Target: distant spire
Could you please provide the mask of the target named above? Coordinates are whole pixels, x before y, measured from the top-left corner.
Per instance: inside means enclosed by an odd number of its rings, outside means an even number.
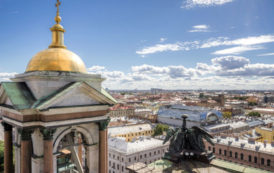
[[[58,0],[57,1],[55,5],[57,9],[56,16],[55,15],[55,20],[56,24],[51,28],[50,29],[52,32],[52,42],[50,46],[48,47],[51,48],[66,48],[66,46],[64,44],[64,33],[65,31],[62,25],[60,24],[61,20],[60,14],[59,11],[59,7],[61,4],[62,3]]]

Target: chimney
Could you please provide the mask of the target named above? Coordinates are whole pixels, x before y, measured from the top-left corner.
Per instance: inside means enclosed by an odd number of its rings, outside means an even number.
[[[253,144],[255,144],[255,139],[253,138],[248,138],[248,143]]]
[[[271,144],[272,147],[274,147],[274,141],[272,141]]]
[[[264,146],[265,148],[267,144],[267,140],[264,140]]]

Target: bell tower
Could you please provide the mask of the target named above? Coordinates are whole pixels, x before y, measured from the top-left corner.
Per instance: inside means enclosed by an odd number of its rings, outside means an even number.
[[[2,82],[0,86],[0,114],[2,117],[2,124],[4,128],[4,144],[5,148],[4,157],[5,173],[64,173],[76,171],[80,173],[107,173],[108,169],[107,132],[107,126],[110,119],[105,115],[109,112],[109,107],[115,104],[116,100],[102,88],[101,84],[104,79],[100,75],[87,73],[84,63],[79,56],[67,49],[64,43],[64,34],[65,30],[61,24],[61,20],[59,8],[61,3],[57,0],[56,6],[57,10],[55,20],[56,24],[51,28],[52,36],[52,42],[48,48],[37,53],[30,61],[25,72],[14,77],[11,82]],[[13,160],[15,160],[15,164],[13,167]]]

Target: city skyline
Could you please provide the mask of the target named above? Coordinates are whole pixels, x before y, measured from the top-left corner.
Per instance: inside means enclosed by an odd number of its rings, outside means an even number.
[[[73,51],[81,57],[90,73],[98,73],[107,78],[103,85],[110,89],[147,89],[152,88],[177,89],[272,89],[274,85],[274,39],[273,8],[274,2],[270,0],[178,0],[170,2],[162,0],[128,2],[80,1],[63,0],[60,9],[60,14],[62,18],[62,24],[66,30],[65,37],[65,44],[69,50]],[[32,0],[25,2],[10,0],[2,0],[0,4],[1,39],[0,48],[1,63],[0,68],[0,80],[5,81],[17,73],[23,73],[31,57],[48,46],[51,40],[51,34],[49,29],[54,23],[55,10],[54,5],[55,1],[49,1],[39,2]]]

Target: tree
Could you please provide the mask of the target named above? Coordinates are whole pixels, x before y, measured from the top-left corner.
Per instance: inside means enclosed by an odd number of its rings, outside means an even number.
[[[248,106],[254,106],[258,104],[254,101],[248,101]]]
[[[4,142],[2,141],[0,141],[0,171],[1,173],[4,169]]]
[[[161,124],[157,124],[157,126],[155,127],[153,136],[163,135],[163,132],[167,131],[169,128],[169,126],[167,125]]]
[[[199,96],[199,98],[204,98],[204,93],[200,93]]]
[[[232,113],[230,112],[223,112],[223,118],[228,118],[229,120],[232,116]]]
[[[250,112],[246,115],[248,116],[253,117],[260,117],[262,115],[258,112],[252,112],[254,111]]]

